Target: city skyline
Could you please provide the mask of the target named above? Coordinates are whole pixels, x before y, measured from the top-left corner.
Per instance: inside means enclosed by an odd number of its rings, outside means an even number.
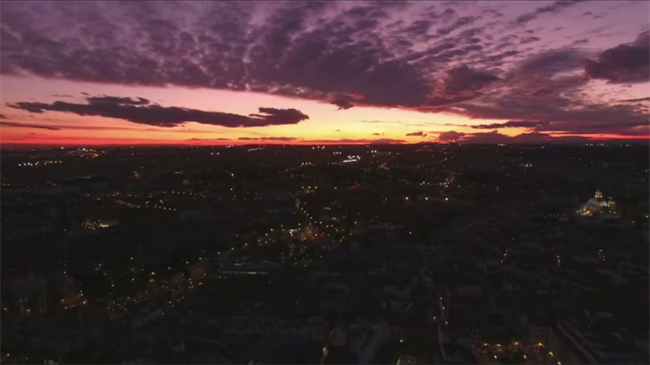
[[[240,144],[307,144],[456,142],[469,143],[556,143],[619,140],[648,140],[650,43],[648,28],[648,2],[557,1],[553,2],[394,2],[270,2],[234,3],[180,2],[30,2],[2,3],[0,141],[3,145]]]

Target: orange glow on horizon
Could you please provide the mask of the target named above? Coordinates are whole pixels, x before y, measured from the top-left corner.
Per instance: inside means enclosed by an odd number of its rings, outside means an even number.
[[[23,139],[4,139],[4,135],[0,140],[0,144],[4,146],[18,146],[22,145],[31,146],[39,145],[48,146],[111,146],[148,145],[153,146],[158,145],[177,146],[214,146],[237,145],[368,145],[373,144],[373,139],[357,140],[304,140],[282,141],[256,140],[236,140],[198,141],[132,138],[63,138],[31,139],[27,138]],[[622,141],[626,140],[631,141],[649,140],[650,136],[600,135],[596,137],[587,135],[582,136],[578,135],[570,135],[573,137],[587,137],[590,141],[599,142],[606,142],[612,140]],[[462,140],[447,142],[441,142],[434,138],[417,141],[378,143],[379,144],[407,144],[430,143],[472,143],[467,141]]]
[[[411,144],[425,142],[438,142],[439,134],[452,131],[467,135],[459,141],[466,144],[468,135],[491,133],[495,130],[471,128],[479,124],[504,123],[504,120],[473,119],[449,113],[427,113],[414,110],[360,106],[342,110],[326,102],[255,93],[205,89],[134,87],[115,85],[92,84],[32,77],[3,76],[1,92],[3,101],[0,111],[4,116],[0,122],[0,145],[57,145],[61,146],[90,145],[226,145],[267,144],[271,145],[340,144],[369,144],[374,141]],[[125,97],[144,97],[165,107],[175,106],[200,110],[231,113],[245,116],[256,112],[260,106],[282,109],[295,108],[308,115],[309,119],[296,124],[276,125],[262,127],[234,128],[190,122],[169,128],[130,122],[126,120],[61,112],[32,113],[6,106],[8,104],[28,100],[50,103],[63,100],[54,94],[70,94],[64,101],[70,103],[87,103],[79,90],[95,90],[91,95],[111,95]],[[550,137],[585,137],[599,142],[610,139],[633,140],[649,140],[650,134],[633,136],[612,134],[582,135],[556,134],[549,132]],[[496,128],[501,135],[512,137],[533,131],[525,128]],[[413,133],[421,133],[427,136],[408,136]]]

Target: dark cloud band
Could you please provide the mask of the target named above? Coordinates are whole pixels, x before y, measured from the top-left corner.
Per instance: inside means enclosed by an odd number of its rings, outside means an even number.
[[[204,124],[235,128],[236,127],[260,127],[274,125],[296,124],[310,117],[295,109],[260,108],[258,113],[247,116],[229,113],[205,111],[178,107],[165,107],[155,104],[150,104],[148,100],[141,98],[136,99],[115,97],[107,97],[95,98],[91,97],[88,104],[78,104],[59,101],[50,104],[37,102],[19,102],[7,105],[12,108],[21,109],[33,113],[43,113],[47,111],[66,112],[84,116],[99,116],[126,120],[130,122],[162,127],[173,127],[188,122],[195,122]]]

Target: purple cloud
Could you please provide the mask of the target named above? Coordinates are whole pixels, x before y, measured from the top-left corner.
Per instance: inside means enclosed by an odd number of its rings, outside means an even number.
[[[519,66],[519,72],[526,74],[545,75],[552,75],[577,70],[582,67],[582,61],[586,56],[585,52],[577,49],[566,48],[564,49],[558,49],[548,50],[534,55],[524,60]]]
[[[502,123],[484,124],[471,126],[472,128],[477,129],[487,129],[508,128],[535,128],[540,127],[548,123],[543,122],[526,121],[507,121],[509,122]]]
[[[136,99],[111,97],[102,97],[100,98],[88,98],[89,104],[77,104],[58,101],[51,104],[36,102],[18,102],[14,104],[6,104],[10,107],[27,111],[33,113],[43,113],[47,111],[67,112],[83,116],[99,116],[126,120],[130,122],[165,127],[174,127],[187,122],[191,122],[235,128],[240,127],[258,127],[274,125],[296,124],[310,117],[295,109],[259,108],[259,113],[246,116],[229,113],[204,111],[193,109],[174,107],[165,107],[155,104],[149,104],[148,100],[141,98]]]
[[[589,88],[592,84],[583,75],[616,83],[648,82],[647,31],[633,43],[620,45],[589,42],[598,54],[591,54],[580,48],[589,37],[574,26],[575,16],[588,10],[610,17],[609,6],[592,3],[587,10],[575,1],[556,1],[541,5],[522,3],[516,7],[478,2],[471,6],[463,2],[449,5],[411,2],[249,2],[31,2],[6,2],[0,15],[0,74],[17,76],[32,75],[55,79],[136,86],[205,88],[268,93],[332,103],[342,110],[357,106],[373,106],[455,114],[472,118],[545,121],[559,132],[586,131],[610,122],[607,131],[616,130],[615,120],[631,124],[647,119],[647,112],[635,106],[603,103]],[[172,126],[187,118],[201,119],[210,124],[243,125],[298,123],[301,112],[277,111],[249,116],[234,116],[216,112],[192,113],[180,108],[164,108],[140,99],[104,100],[98,98],[87,105],[58,102],[51,104],[23,103],[21,108],[46,111],[60,108],[86,112],[123,116],[137,123]],[[617,24],[617,18],[595,20],[583,15],[584,21]],[[554,22],[552,27],[536,26],[541,19]],[[647,12],[647,5],[642,4],[629,11]],[[629,32],[631,25],[613,30]],[[631,134],[634,127],[617,128]],[[588,59],[580,76],[581,60]],[[171,113],[168,121],[160,114]]]
[[[425,106],[436,106],[452,104],[460,102],[467,101],[478,98],[482,95],[481,90],[493,83],[499,80],[499,77],[489,73],[472,69],[466,66],[460,66],[447,71],[447,76],[443,81],[441,90],[434,93],[434,97],[427,102]]]
[[[352,108],[354,106],[349,100],[341,99],[336,99],[334,100],[330,103],[339,107],[338,110],[343,110]]]
[[[150,103],[148,99],[138,97],[134,99],[126,97],[102,96],[100,97],[90,97],[86,99],[90,104],[107,104],[130,105],[145,105]]]
[[[36,124],[26,123],[10,122],[0,121],[0,125],[10,126],[14,127],[27,128],[41,129],[52,130],[59,130],[60,128],[53,126],[42,125]]]
[[[448,94],[455,94],[467,91],[473,91],[478,90],[491,83],[500,79],[498,77],[489,73],[474,70],[466,66],[455,68],[448,71],[448,77],[445,83],[445,92]]]
[[[438,137],[439,142],[456,142],[480,144],[494,144],[503,143],[507,144],[546,143],[579,143],[589,141],[588,137],[566,136],[554,137],[547,134],[537,132],[520,134],[515,136],[510,136],[502,134],[495,130],[495,131],[480,133],[461,133],[453,131],[441,133]]]
[[[628,99],[623,100],[619,100],[619,102],[643,102],[650,101],[650,97],[645,97],[647,98]]]
[[[614,83],[623,83],[646,82],[650,80],[650,36],[648,31],[643,32],[645,33],[640,34],[634,42],[630,44],[623,44],[600,53],[597,61],[589,60],[584,60],[584,67],[586,75],[595,79],[604,79]]]
[[[516,22],[520,25],[524,25],[540,16],[540,15],[557,13],[567,8],[575,5],[582,0],[562,0],[560,1],[556,1],[550,5],[541,7],[529,13],[523,14],[516,18]]]
[[[438,140],[442,142],[448,142],[457,141],[461,139],[465,136],[465,133],[458,132],[454,131],[450,131],[448,132],[444,132],[438,135]]]
[[[466,134],[461,142],[465,143],[488,144],[493,144],[502,143],[506,144],[510,143],[514,144],[539,143],[580,143],[589,141],[588,137],[573,136],[553,137],[546,134],[534,132],[535,133],[526,133],[514,136],[509,136],[501,134],[496,131],[482,133]]]

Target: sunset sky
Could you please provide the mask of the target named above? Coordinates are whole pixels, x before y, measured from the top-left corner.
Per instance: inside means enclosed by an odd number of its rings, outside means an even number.
[[[590,139],[648,139],[650,111],[650,49],[649,26],[650,2],[565,1],[545,2],[450,1],[442,2],[155,2],[2,2],[0,6],[0,143],[39,145],[178,144],[204,145],[242,143],[403,143],[460,141],[469,143],[578,142]]]

